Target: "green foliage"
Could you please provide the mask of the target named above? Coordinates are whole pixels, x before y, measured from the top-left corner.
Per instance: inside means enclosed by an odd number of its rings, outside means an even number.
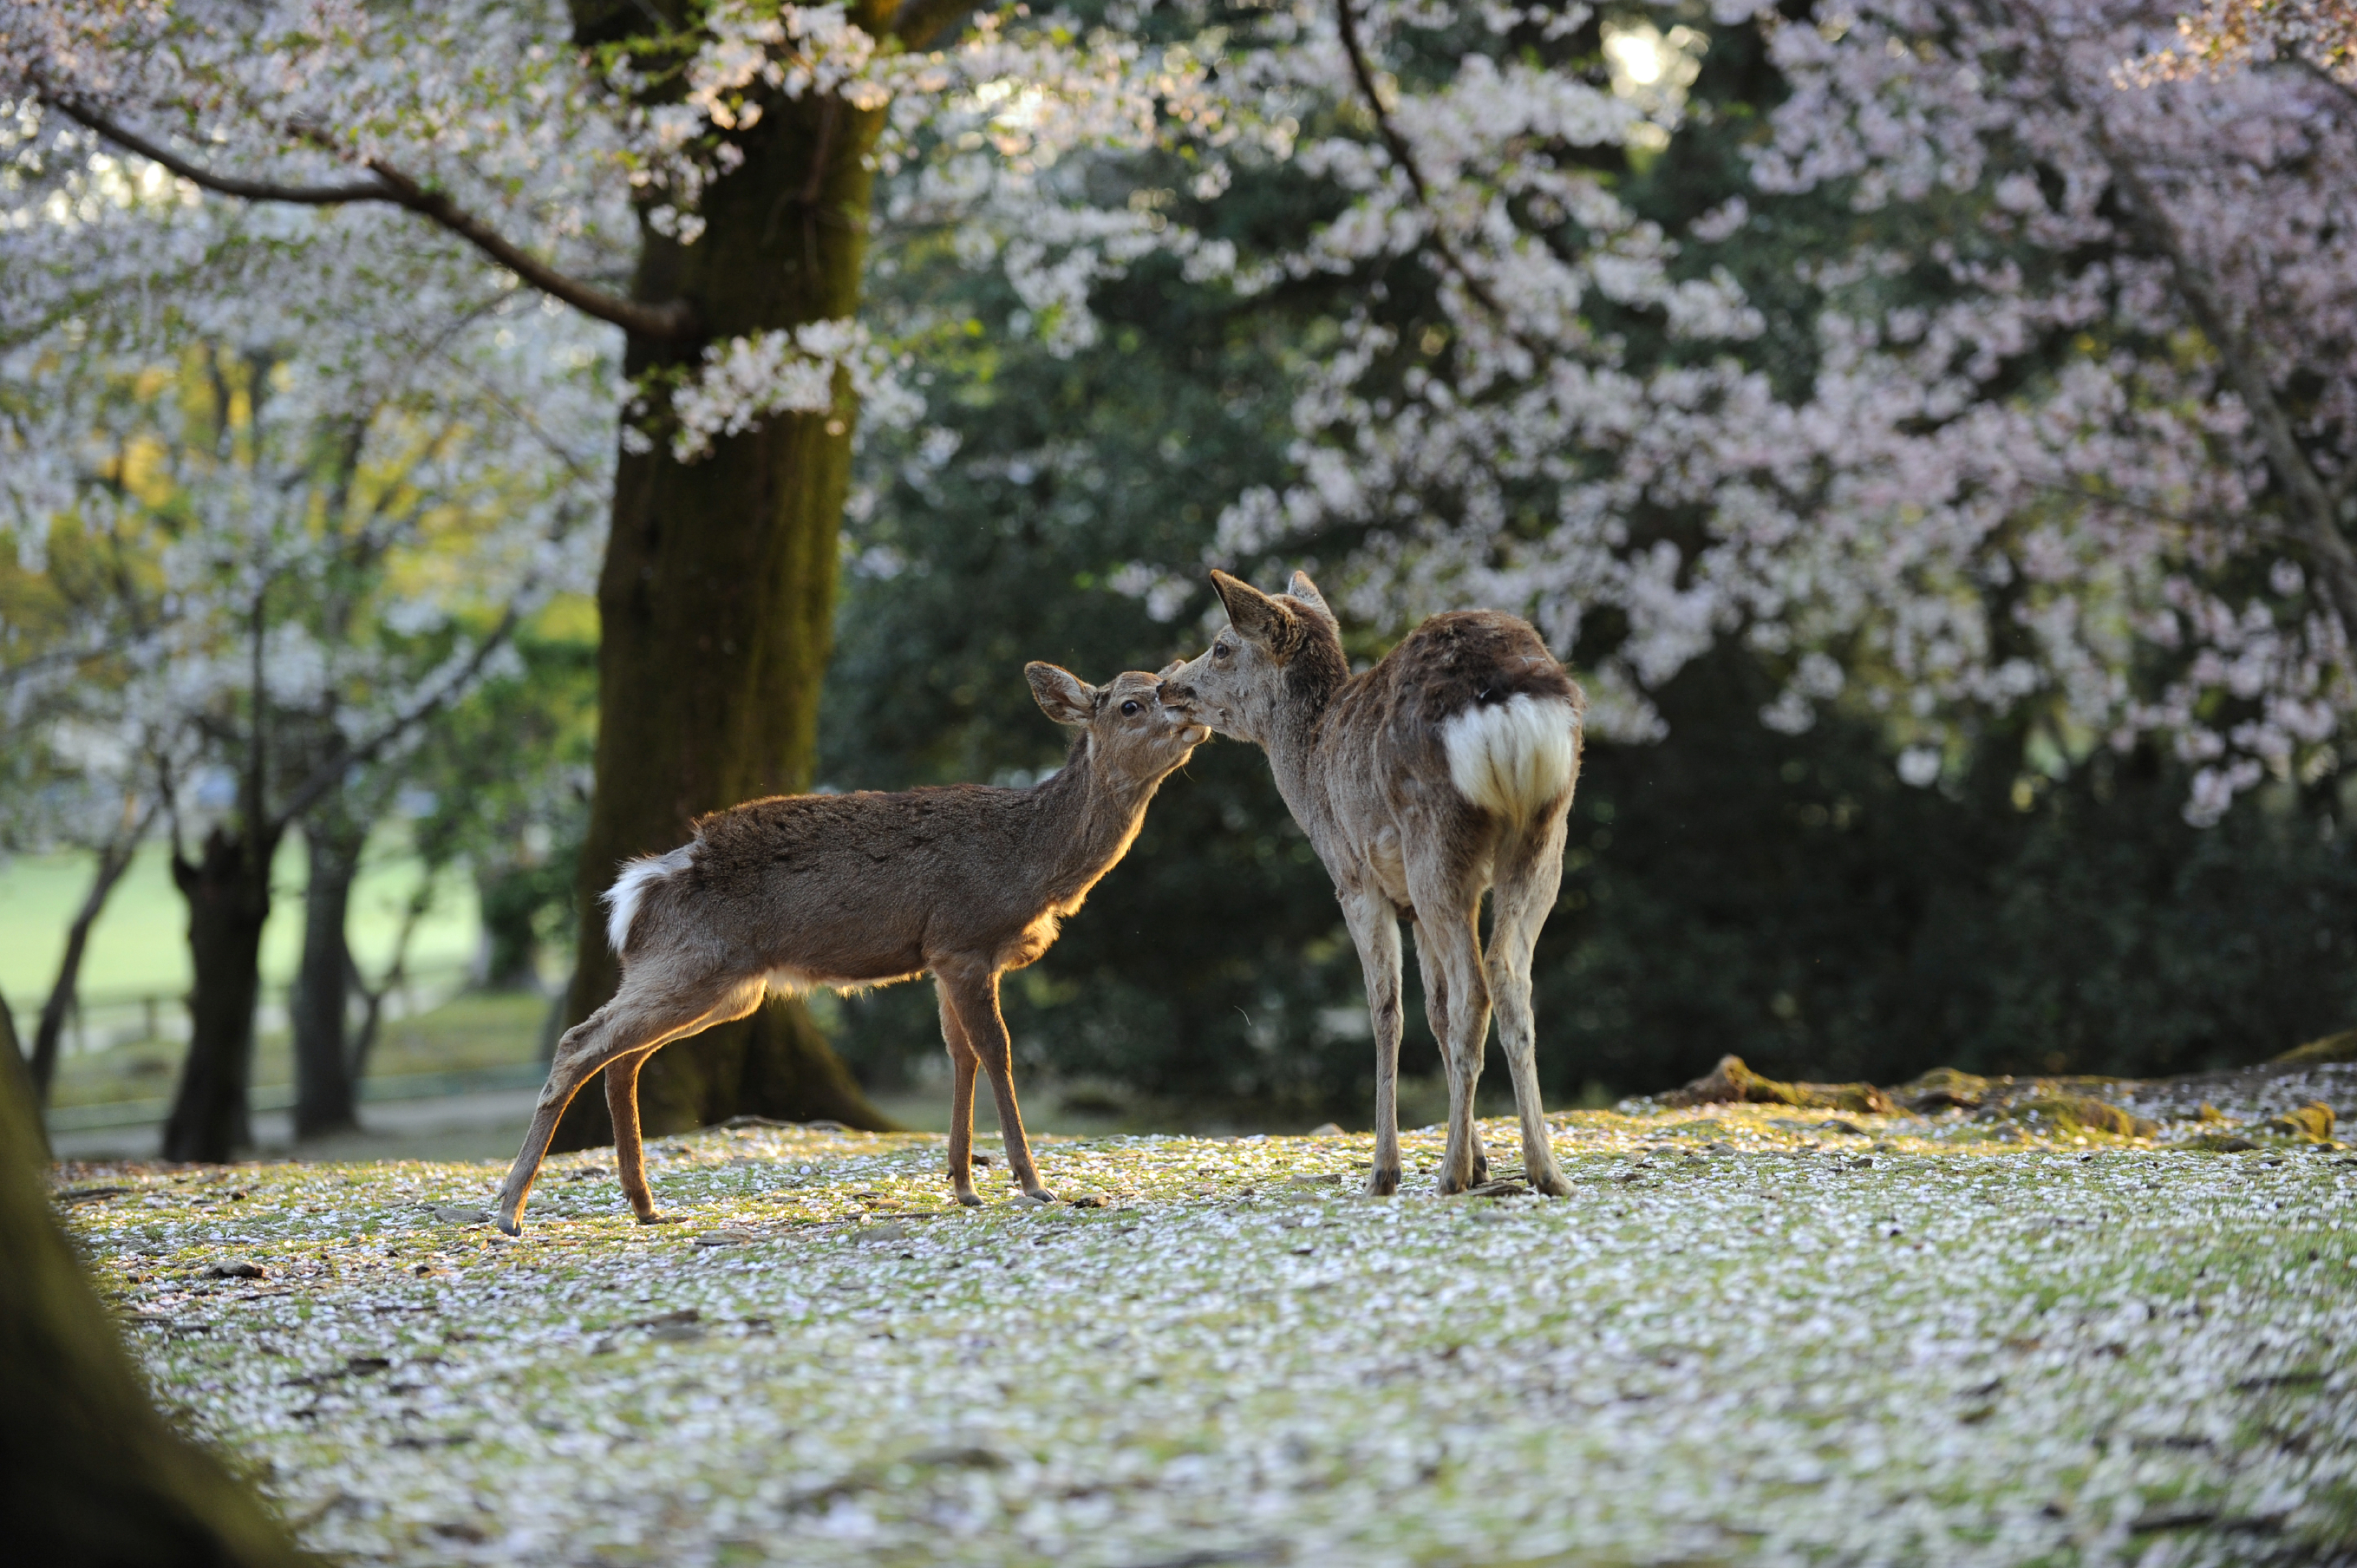
[[[586,822],[596,727],[597,627],[593,607],[581,599],[560,598],[516,632],[511,644],[518,658],[510,673],[485,682],[439,723],[437,739],[409,775],[425,810],[414,831],[421,857],[433,867],[464,857],[473,872],[488,951],[484,978],[493,987],[532,983],[541,950],[570,948],[576,926],[576,871]]]

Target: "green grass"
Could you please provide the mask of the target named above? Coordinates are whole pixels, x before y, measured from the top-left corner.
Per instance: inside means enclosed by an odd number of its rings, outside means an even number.
[[[145,995],[178,998],[189,984],[185,906],[172,885],[166,845],[152,843],[142,850],[94,926],[80,983],[86,1004]],[[13,858],[0,865],[0,990],[27,1032],[55,978],[69,924],[87,893],[92,865],[87,854],[50,854]],[[374,976],[389,962],[404,913],[423,872],[397,822],[379,832],[371,842],[352,897],[350,940],[363,970]],[[472,886],[461,873],[447,872],[436,886],[436,903],[413,939],[408,965],[414,972],[461,965],[473,955],[479,924]],[[299,955],[307,857],[300,833],[288,834],[273,868],[274,908],[264,939],[263,968],[265,984],[281,987],[293,976]]]
[[[457,1074],[537,1062],[549,1001],[531,992],[467,992],[423,1014],[384,1023],[368,1068],[371,1079],[417,1074]],[[152,1038],[61,1057],[50,1103],[58,1107],[118,1103],[163,1098],[170,1093],[185,1047]],[[253,1084],[258,1090],[290,1085],[294,1078],[290,1036],[279,1029],[263,1034],[256,1041]]]
[[[1555,1120],[1574,1196],[1565,1200],[1355,1197],[1366,1136],[1042,1140],[1042,1174],[1072,1206],[1017,1202],[995,1163],[980,1212],[949,1204],[939,1137],[746,1128],[659,1142],[652,1182],[675,1226],[630,1224],[603,1152],[553,1161],[516,1243],[468,1219],[499,1180],[495,1163],[78,1169],[71,1222],[167,1406],[250,1467],[309,1545],[356,1563],[893,1564],[1905,1563],[1959,1564],[2333,1562],[2357,1530],[2357,1159],[2324,1146],[2205,1155],[2162,1144],[1891,1117],[1851,1139],[1783,1107],[1569,1113]],[[1412,1172],[1438,1155],[1429,1132],[1407,1139]]]

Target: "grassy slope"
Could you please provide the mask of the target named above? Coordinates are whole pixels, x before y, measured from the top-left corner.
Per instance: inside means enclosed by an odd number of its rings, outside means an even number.
[[[555,1161],[515,1244],[429,1207],[482,1203],[497,1168],[411,1164],[75,1172],[80,1184],[129,1189],[76,1204],[73,1220],[167,1403],[253,1465],[308,1543],[360,1561],[640,1563],[1586,1563],[1744,1561],[1988,1563],[2326,1561],[2357,1531],[2357,1158],[2314,1148],[2213,1155],[2125,1142],[1997,1144],[1974,1125],[1895,1120],[1836,1138],[1812,1113],[1726,1107],[1657,1116],[1582,1112],[1555,1119],[1576,1197],[1562,1201],[1352,1197],[1366,1137],[1055,1141],[1040,1158],[1051,1185],[1103,1207],[1015,1205],[996,1165],[983,1212],[948,1207],[938,1137],[719,1130],[659,1145],[654,1186],[680,1226],[634,1227],[597,1156]],[[261,1280],[197,1279],[230,1261],[263,1264]],[[1411,1165],[1437,1156],[1431,1133],[1410,1137]]]

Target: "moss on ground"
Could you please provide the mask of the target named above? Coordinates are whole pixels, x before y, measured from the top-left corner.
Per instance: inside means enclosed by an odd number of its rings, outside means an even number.
[[[1357,1197],[1366,1136],[1043,1140],[1042,1172],[1075,1207],[1016,1202],[995,1163],[980,1212],[949,1204],[939,1138],[745,1127],[656,1144],[652,1180],[677,1226],[636,1227],[597,1154],[553,1161],[516,1243],[476,1219],[501,1173],[490,1164],[76,1168],[62,1174],[70,1221],[167,1404],[259,1475],[307,1545],[364,1563],[899,1564],[902,1563],[1903,1562],[1973,1564],[2324,1560],[2357,1530],[2357,1158],[2320,1144],[2206,1156],[2176,1144],[2015,1125],[2006,1145],[1971,1121],[1717,1104],[1692,1113],[1576,1112],[1555,1119],[1572,1198]],[[1431,1129],[1405,1142],[1427,1177],[1440,1146]],[[1501,1122],[1484,1130],[1503,1165],[1514,1134]]]

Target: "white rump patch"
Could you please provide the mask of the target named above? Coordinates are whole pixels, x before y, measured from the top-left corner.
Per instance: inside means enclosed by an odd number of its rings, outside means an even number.
[[[660,856],[640,857],[629,863],[601,899],[608,908],[607,932],[610,947],[619,955],[624,951],[633,919],[645,892],[650,886],[686,868],[693,862],[694,843]]]
[[[1574,779],[1579,720],[1569,702],[1522,693],[1497,705],[1474,705],[1442,723],[1441,730],[1452,783],[1470,802],[1514,822],[1526,821],[1568,790]]]

